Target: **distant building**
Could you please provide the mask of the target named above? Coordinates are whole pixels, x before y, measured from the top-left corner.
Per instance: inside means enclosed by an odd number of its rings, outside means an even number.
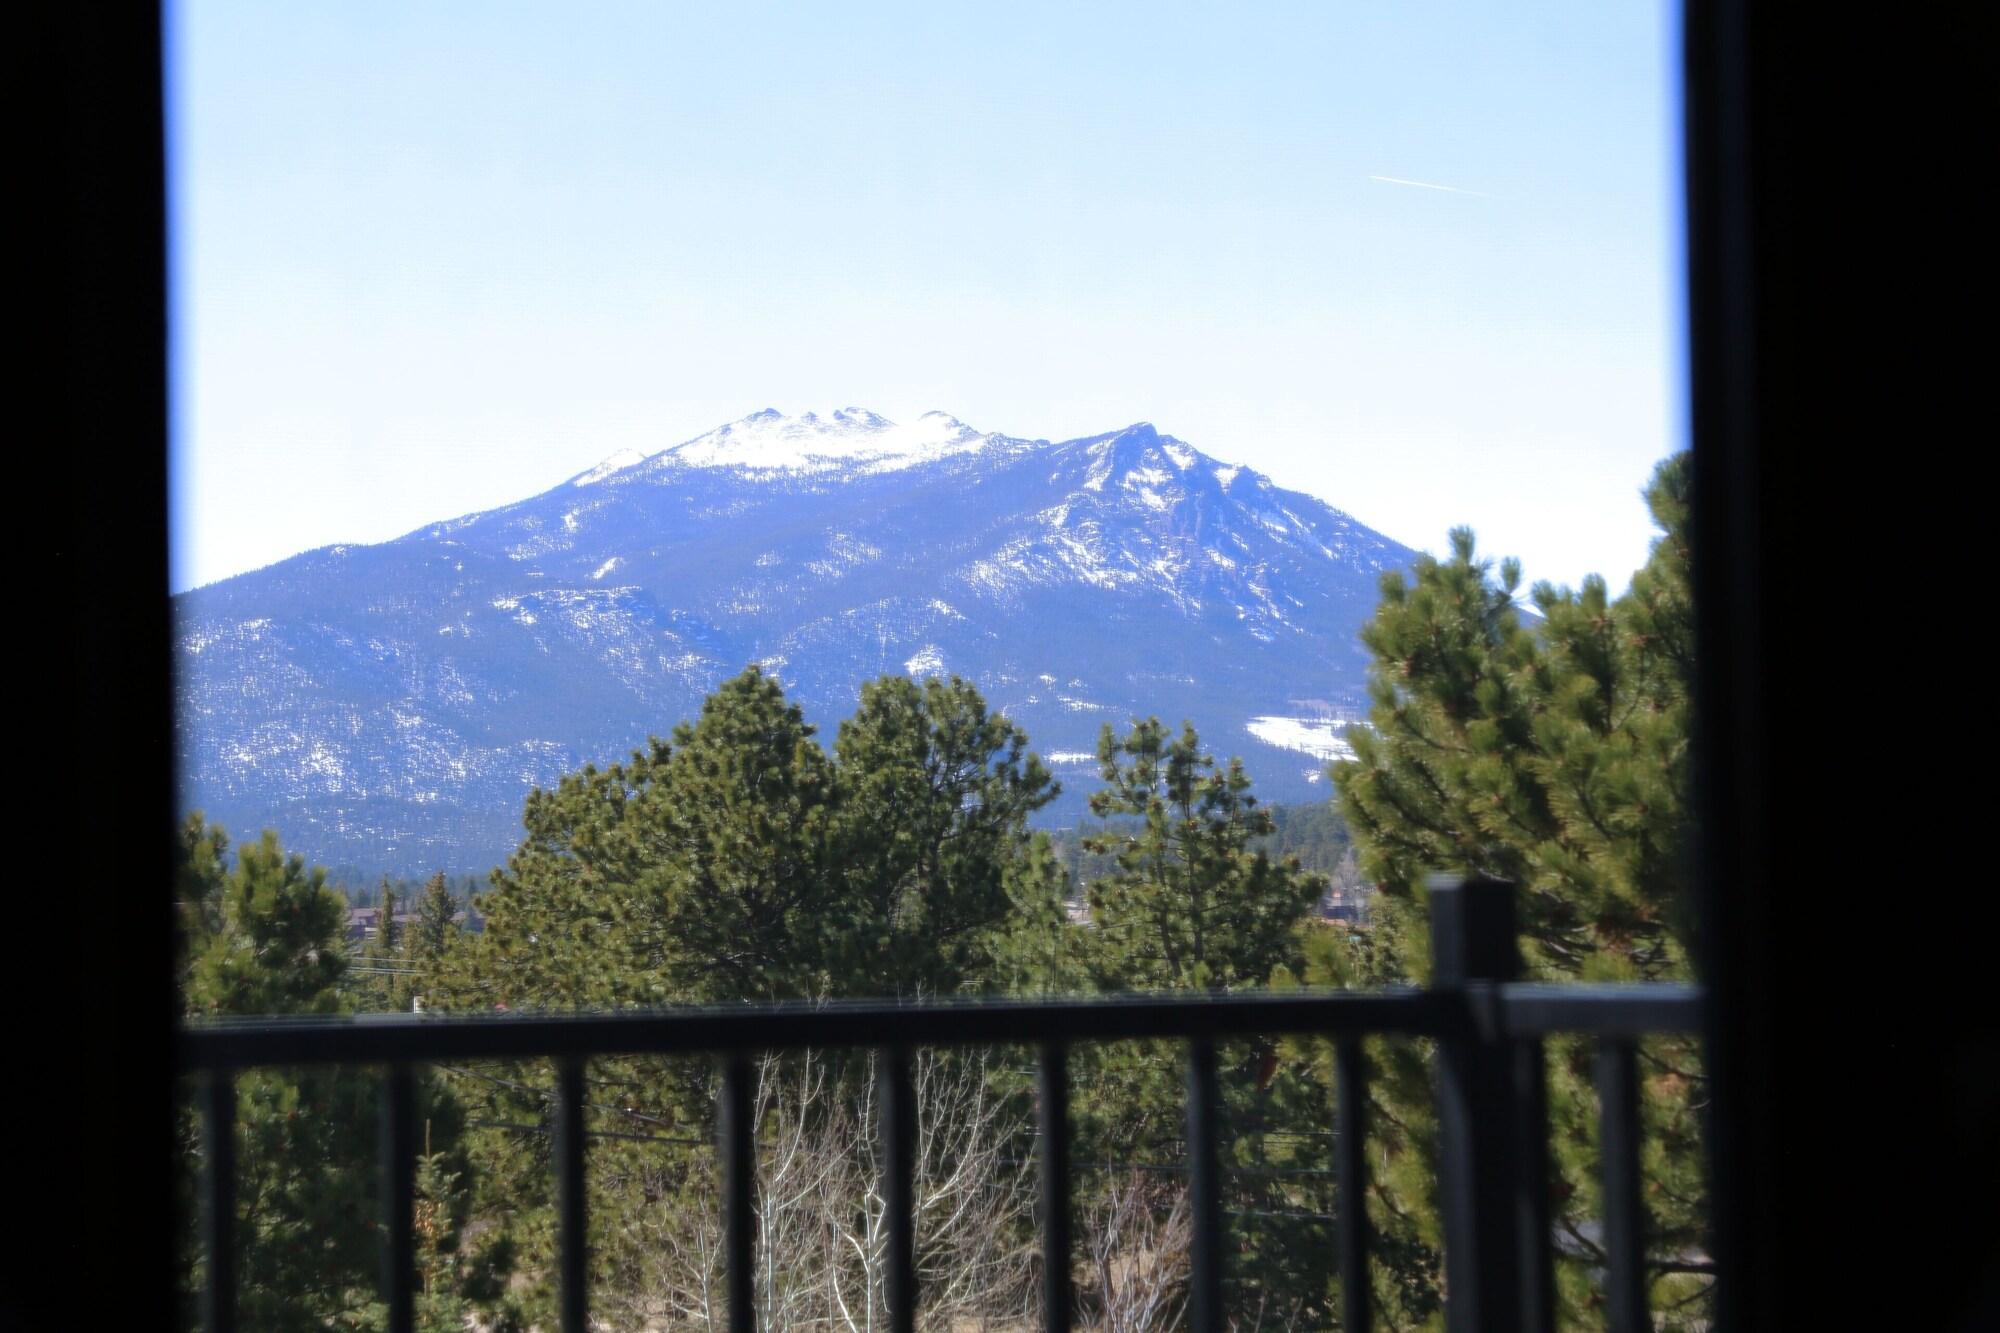
[[[350,945],[360,945],[372,938],[380,925],[381,909],[377,907],[351,908],[347,915],[345,938]],[[452,918],[455,925],[472,933],[483,931],[484,919],[470,916],[462,907]],[[416,925],[417,913],[400,911],[395,914],[394,923],[399,936]]]
[[[380,909],[372,908],[352,908],[347,915],[345,938],[349,944],[358,944],[366,940],[376,926],[380,913]]]
[[[350,945],[359,945],[374,937],[381,924],[382,911],[378,906],[349,909],[346,930],[346,939]],[[399,935],[413,926],[416,920],[415,913],[398,911],[394,917],[394,925]]]
[[[1369,900],[1375,891],[1369,886],[1331,888],[1321,897],[1318,914],[1322,920],[1339,922],[1363,928],[1369,924]]]

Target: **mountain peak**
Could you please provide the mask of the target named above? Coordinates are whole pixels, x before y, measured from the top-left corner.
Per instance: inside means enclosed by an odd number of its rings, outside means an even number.
[[[978,448],[993,439],[944,412],[928,412],[907,427],[859,405],[824,410],[808,410],[793,417],[768,407],[667,450],[658,459],[663,466],[724,467],[756,473],[811,473],[839,469],[888,470]]]

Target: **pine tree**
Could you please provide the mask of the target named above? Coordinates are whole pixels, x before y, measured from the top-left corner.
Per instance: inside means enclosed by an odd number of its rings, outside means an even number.
[[[1070,878],[1047,833],[1034,833],[1020,853],[1008,859],[1003,875],[1010,904],[1009,923],[996,949],[994,980],[999,991],[1008,994],[1074,995],[1086,992],[1092,984],[1086,942],[1068,916]]]
[[[457,933],[456,918],[459,904],[449,888],[445,875],[438,871],[426,884],[423,896],[419,901],[408,949],[410,958],[424,967],[434,966],[445,954]]]
[[[725,683],[705,701],[697,722],[677,727],[661,784],[641,798],[639,841],[650,850],[669,854],[652,858],[636,879],[641,912],[632,919],[659,952],[666,992],[678,1001],[791,997],[821,993],[827,984],[821,940],[845,924],[837,904],[840,877],[825,855],[833,791],[833,769],[797,705],[787,700],[779,683],[754,667]]]
[[[525,838],[482,901],[486,930],[447,950],[434,990],[436,1007],[464,1010],[594,1009],[818,994],[823,990],[823,944],[839,878],[825,854],[831,764],[778,684],[753,667],[715,690],[697,718],[617,764],[566,774],[554,789],[531,792],[524,812]],[[674,1147],[613,1141],[592,1153],[593,1257],[604,1273],[637,1264],[660,1202],[704,1189],[706,1158]],[[555,1235],[543,1145],[510,1129],[480,1134],[483,1207],[508,1221],[497,1228],[526,1270],[549,1272]],[[664,1126],[685,1125],[705,1136],[716,1090],[705,1064],[606,1059],[592,1063],[590,1077],[625,1113],[625,1132],[672,1137]],[[484,1119],[503,1124],[548,1124],[551,1106],[545,1065],[496,1066],[473,1091]],[[554,1292],[542,1281],[520,1299],[523,1319],[548,1322]]]
[[[1274,967],[1293,958],[1293,933],[1324,887],[1322,878],[1300,870],[1294,857],[1278,863],[1251,845],[1274,830],[1269,814],[1258,805],[1239,759],[1219,768],[1213,756],[1203,752],[1191,724],[1171,741],[1157,717],[1136,724],[1125,740],[1119,742],[1107,723],[1097,747],[1104,786],[1089,798],[1094,816],[1135,815],[1136,827],[1097,834],[1084,842],[1088,850],[1114,857],[1115,869],[1093,882],[1088,893],[1099,933],[1099,982],[1109,989],[1153,988],[1222,990],[1267,982]]]
[[[347,963],[340,941],[345,922],[345,903],[325,886],[324,872],[281,850],[275,833],[267,830],[258,842],[238,847],[236,867],[214,883],[213,914],[199,952],[192,955],[184,994],[194,1012],[222,1015],[330,1013],[341,1007],[337,988]],[[220,829],[208,830],[198,814],[189,819],[182,846],[193,854],[177,876],[185,882],[211,875],[224,840]]]
[[[868,685],[829,757],[777,682],[754,666],[711,693],[697,718],[618,765],[585,768],[527,799],[525,838],[482,902],[487,928],[448,949],[436,993],[439,1008],[575,1008],[989,989],[1032,969],[1017,903],[1047,911],[1048,859],[1017,872],[1031,846],[1025,819],[1052,795],[1053,784],[1018,730],[961,681],[916,683],[892,677]],[[605,1274],[644,1270],[660,1207],[712,1191],[706,1154],[612,1140],[592,1152],[593,1251]],[[716,1091],[706,1063],[602,1059],[590,1065],[598,1095],[624,1109],[626,1131],[657,1137],[707,1135]],[[529,1270],[545,1268],[553,1243],[545,1156],[513,1130],[480,1133],[484,1197]],[[546,1123],[546,1069],[501,1068],[477,1091],[482,1119],[513,1125]],[[845,1061],[836,1061],[834,1107],[861,1091]],[[529,1295],[524,1317],[547,1314],[549,1291]]]
[[[399,905],[397,895],[385,876],[381,889],[380,900],[381,904],[374,934],[374,953],[377,958],[385,961],[397,957],[400,932],[396,918]]]
[[[365,1321],[374,1307],[378,1252],[373,1228],[378,1081],[370,1071],[340,1068],[248,1070],[237,1077],[238,1214],[235,1220],[240,1324],[261,1329],[319,1331],[338,1321]],[[338,1013],[345,1009],[345,900],[325,887],[325,872],[283,851],[273,831],[238,849],[235,866],[226,867],[227,837],[196,813],[180,829],[175,882],[183,923],[182,1007],[185,1017]],[[438,1128],[439,1154],[463,1172],[462,1116],[454,1102],[426,1079],[419,1087],[419,1106]],[[180,1115],[179,1183],[183,1207],[192,1212],[201,1149],[192,1105],[184,1101]],[[184,1323],[192,1326],[201,1260],[192,1243],[199,1229],[188,1226],[181,1260]]]
[[[1325,886],[1323,878],[1257,847],[1275,831],[1270,815],[1257,803],[1240,759],[1219,766],[1186,723],[1176,739],[1154,718],[1136,724],[1122,743],[1106,725],[1098,742],[1103,787],[1090,798],[1094,816],[1126,818],[1086,838],[1085,847],[1112,860],[1112,868],[1088,887],[1095,932],[1090,953],[1097,983],[1105,989],[1233,989],[1263,985],[1298,961],[1299,930]],[[1280,1067],[1269,1041],[1226,1042],[1218,1052],[1223,1123],[1218,1149],[1233,1176],[1227,1205],[1236,1244],[1224,1294],[1242,1326],[1315,1326],[1329,1317],[1333,1250],[1326,1217],[1331,1161],[1317,1132],[1331,1116],[1325,1086],[1303,1070]],[[1079,1151],[1123,1162],[1154,1160],[1180,1143],[1184,1111],[1181,1043],[1139,1043],[1086,1050],[1080,1058]]]
[[[835,747],[835,811],[831,828],[833,856],[844,872],[839,914],[827,918],[826,962],[829,988],[844,994],[933,994],[992,988],[1014,905],[1007,881],[1009,866],[1027,850],[1027,816],[1053,799],[1059,790],[1015,724],[990,711],[974,687],[957,677],[916,683],[907,677],[887,676],[863,686],[856,714],[840,726]]]
[[[1352,733],[1355,757],[1330,772],[1361,853],[1362,870],[1380,886],[1374,929],[1359,942],[1331,935],[1315,943],[1307,980],[1368,986],[1422,979],[1428,966],[1423,879],[1430,871],[1455,870],[1496,875],[1519,885],[1526,972],[1541,979],[1644,980],[1686,978],[1689,954],[1686,883],[1689,705],[1693,658],[1687,515],[1688,455],[1663,461],[1646,493],[1661,534],[1627,593],[1615,600],[1596,576],[1575,591],[1539,584],[1531,592],[1542,622],[1530,628],[1516,609],[1519,564],[1480,560],[1469,531],[1454,531],[1450,559],[1419,561],[1414,586],[1387,575],[1380,609],[1362,636],[1373,655],[1371,728]],[[1692,1042],[1662,1039],[1642,1044],[1650,1240],[1662,1265],[1655,1296],[1677,1322],[1703,1319],[1702,1276],[1673,1271],[1702,1241],[1704,1211],[1696,1111],[1706,1093]],[[1434,1179],[1435,1123],[1427,1068],[1416,1047],[1377,1045],[1372,1087],[1390,1161],[1381,1226],[1404,1260],[1381,1292],[1386,1306],[1413,1320],[1430,1317],[1437,1273]],[[1595,1104],[1586,1042],[1549,1042],[1551,1127],[1560,1223],[1577,1239],[1596,1205]],[[1566,1260],[1558,1273],[1566,1323],[1601,1317],[1589,1267]]]

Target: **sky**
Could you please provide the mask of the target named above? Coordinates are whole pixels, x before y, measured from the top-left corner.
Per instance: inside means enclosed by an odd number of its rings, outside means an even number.
[[[625,448],[655,452],[754,411],[866,407],[898,421],[943,409],[980,429],[1061,441],[1145,420],[1226,462],[1247,464],[1416,548],[1442,552],[1451,526],[1473,526],[1486,553],[1521,557],[1528,580],[1627,582],[1653,535],[1639,492],[1655,464],[1684,440],[1676,13],[1667,2],[1521,5],[1323,0],[1310,4],[599,3],[169,0],[168,43],[174,591],[199,586],[323,544],[372,542],[539,492]]]

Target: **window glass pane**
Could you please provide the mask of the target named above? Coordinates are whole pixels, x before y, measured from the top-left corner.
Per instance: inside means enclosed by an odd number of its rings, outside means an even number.
[[[1523,973],[1542,981],[1685,982],[1691,628],[1681,409],[1675,16],[1667,6],[1057,5],[267,5],[189,0],[169,7],[175,632],[184,1014],[201,1019],[395,1012],[464,1016],[770,1001],[1373,988],[1429,981],[1427,874],[1472,872],[1515,882]],[[423,1319],[551,1319],[558,1050],[527,1063],[422,1071]],[[247,1071],[236,1088],[242,1294],[259,1320],[375,1318],[372,1271],[374,1072]],[[593,1303],[638,1327],[715,1317],[714,1067],[679,1058],[591,1063]],[[1333,1047],[1322,1040],[1244,1037],[1217,1045],[1221,1215],[1243,1254],[1221,1293],[1244,1326],[1336,1322]],[[1078,1299],[1088,1318],[1135,1329],[1181,1318],[1190,1279],[1185,1087],[1178,1041],[1102,1041],[1074,1052]],[[814,1198],[759,1223],[813,1260],[760,1271],[776,1310],[884,1300],[880,1216],[851,1210],[877,1114],[875,1054],[843,1049],[758,1064],[756,1161]],[[919,1187],[974,1163],[960,1202],[1004,1221],[1012,1252],[973,1243],[952,1206],[926,1204],[961,1278],[927,1317],[1009,1326],[1032,1310],[1033,1049],[918,1053]],[[1407,1032],[1370,1037],[1378,1310],[1394,1322],[1432,1318],[1441,1292],[1435,1045]],[[1662,1036],[1638,1048],[1659,1310],[1683,1323],[1706,1318],[1692,1043]],[[1605,1281],[1593,1040],[1564,1036],[1545,1056],[1562,1320],[1594,1319]],[[190,1096],[184,1185],[205,1157]]]

